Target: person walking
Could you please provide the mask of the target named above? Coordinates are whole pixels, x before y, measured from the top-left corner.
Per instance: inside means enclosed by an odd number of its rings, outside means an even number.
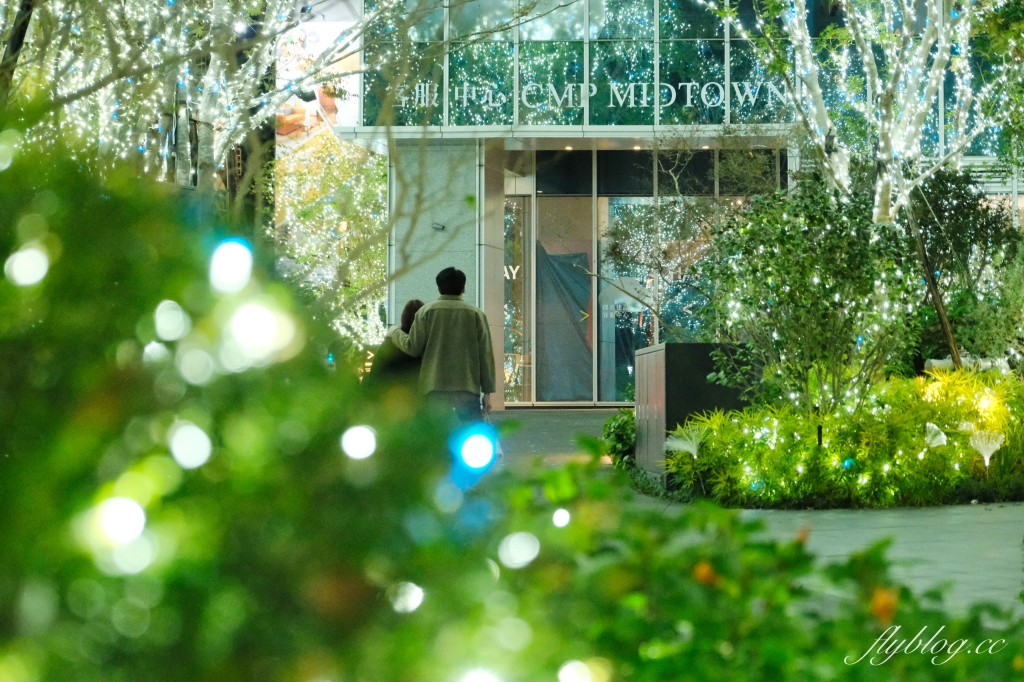
[[[384,341],[379,345],[374,353],[373,362],[370,372],[363,378],[363,385],[369,388],[375,388],[398,382],[414,387],[418,385],[418,379],[421,362],[419,358],[410,356],[396,347],[389,337],[385,337]],[[406,333],[410,331],[416,314],[424,305],[423,301],[414,299],[407,302],[403,309],[400,320],[400,329]]]
[[[466,274],[453,267],[447,267],[435,276],[440,298],[419,308],[409,331],[395,330],[390,339],[398,349],[412,356],[421,358],[419,390],[428,400],[454,412],[461,422],[478,421],[491,410],[490,395],[496,391],[495,365],[489,328],[485,313],[461,299],[465,291]]]

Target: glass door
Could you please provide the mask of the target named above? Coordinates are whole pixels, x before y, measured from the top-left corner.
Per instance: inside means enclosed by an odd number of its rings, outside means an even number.
[[[593,379],[594,375],[593,280],[593,213],[591,196],[546,196],[537,197],[536,259],[536,344],[537,348],[536,397],[537,402],[592,402],[594,398]]]
[[[532,307],[530,259],[532,208],[532,198],[528,196],[506,196],[504,222],[504,397],[505,403],[530,403],[533,399],[531,361],[531,319]]]

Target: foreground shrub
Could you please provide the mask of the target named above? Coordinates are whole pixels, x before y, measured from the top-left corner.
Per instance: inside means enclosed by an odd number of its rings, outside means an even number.
[[[950,617],[935,600],[921,601],[891,581],[881,546],[821,573],[799,539],[781,544],[757,539],[758,526],[712,505],[695,505],[677,515],[633,501],[620,470],[591,463],[527,476],[491,475],[474,489],[458,489],[448,476],[447,429],[399,388],[367,401],[344,364],[332,373],[322,357],[320,328],[257,263],[252,281],[234,293],[216,293],[208,282],[209,251],[226,236],[221,228],[191,218],[153,188],[116,175],[100,187],[59,158],[19,159],[0,176],[0,256],[19,255],[0,284],[0,679],[7,681],[444,681],[493,679],[470,671],[486,669],[501,680],[759,681],[1008,680],[1024,665],[1024,628],[993,608],[977,607],[965,616]],[[882,667],[842,662],[864,653],[890,623],[910,631],[945,626],[944,638],[1005,639],[1008,645],[993,655],[959,655],[952,664],[934,665],[930,656],[901,656]],[[338,436],[361,423],[376,429],[375,450],[362,460],[342,455]],[[831,597],[807,590],[819,584]]]
[[[734,507],[884,507],[1024,499],[1024,471],[1020,460],[1024,444],[1024,383],[1013,374],[944,372],[916,379],[893,378],[875,388],[867,404],[858,412],[815,415],[789,407],[752,407],[740,412],[716,412],[693,418],[669,440],[676,450],[667,456],[667,468],[681,485],[688,487],[692,493]]]

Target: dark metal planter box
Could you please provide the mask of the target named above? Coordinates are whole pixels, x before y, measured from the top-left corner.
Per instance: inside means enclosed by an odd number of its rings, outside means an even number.
[[[664,475],[664,448],[667,432],[684,423],[688,416],[716,409],[727,410],[741,409],[747,405],[741,398],[739,389],[710,383],[706,377],[717,370],[712,355],[713,350],[731,348],[725,344],[705,343],[674,343],[657,345],[635,351],[636,395],[636,455],[638,467],[652,473]]]

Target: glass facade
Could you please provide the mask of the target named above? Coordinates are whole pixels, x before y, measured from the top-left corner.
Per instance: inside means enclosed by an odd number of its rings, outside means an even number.
[[[757,56],[754,43],[741,37],[738,30],[724,31],[722,22],[699,0],[599,0],[566,3],[555,0],[541,0],[523,17],[519,0],[404,0],[409,13],[400,27],[393,18],[372,25],[373,48],[366,48],[361,123],[367,126],[617,126],[783,124],[795,121],[784,77],[769,72]],[[855,51],[830,51],[831,58],[821,62],[821,87],[845,140],[867,140],[869,127],[857,108],[866,101],[866,83]],[[921,153],[932,158],[955,146],[970,113],[956,110],[957,77],[949,70],[941,86],[940,102],[925,119]],[[835,4],[809,7],[811,34],[816,43],[825,28],[843,26]],[[734,0],[738,21],[754,38],[758,34],[753,0]],[[997,136],[994,132],[974,138],[967,151],[968,156],[991,156],[996,152]],[[969,67],[977,83],[993,77],[993,69],[973,52]],[[840,83],[846,84],[853,100],[846,103]],[[366,11],[377,11],[376,0],[366,3]]]
[[[532,400],[531,345],[530,301],[531,295],[529,271],[530,255],[529,243],[532,212],[532,196],[508,196],[505,202],[504,225],[504,396],[506,402],[528,402]]]
[[[693,340],[699,332],[699,312],[706,287],[688,265],[701,260],[709,243],[701,222],[715,199],[775,190],[785,179],[785,153],[775,150],[677,150],[656,154],[645,149],[506,152],[505,167],[532,192],[505,196],[504,396],[506,403],[618,403],[633,401],[635,350],[666,340]]]
[[[413,57],[402,55],[399,27],[389,24],[373,27],[372,36],[395,40],[385,51],[412,65],[412,74],[401,78],[402,69],[376,69],[380,55],[368,55],[369,74],[364,80],[363,125],[379,125],[383,102],[391,97],[405,113],[395,114],[393,124],[467,126],[500,125],[621,125],[767,123],[787,120],[784,81],[759,66],[744,41],[726,36],[720,20],[696,0],[665,0],[655,5],[654,0],[591,0],[587,3],[541,0],[523,20],[517,21],[516,0],[474,0],[451,4],[447,13],[420,5],[415,24],[406,30]],[[451,51],[419,64],[426,45],[446,39],[451,41]]]

